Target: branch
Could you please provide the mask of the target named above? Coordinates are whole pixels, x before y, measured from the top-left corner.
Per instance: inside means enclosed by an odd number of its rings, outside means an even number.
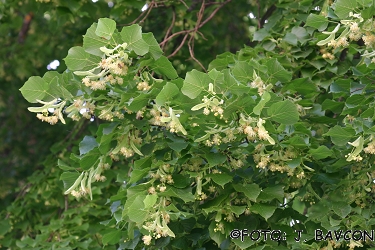
[[[26,38],[27,37],[31,22],[33,18],[33,14],[34,13],[30,12],[24,18],[22,26],[20,31],[18,35],[18,43],[23,44]]]
[[[266,20],[269,18],[276,9],[276,6],[273,4],[266,12],[262,18],[261,17],[260,24],[260,28],[263,28],[264,25]]]
[[[155,1],[156,0],[153,0],[149,5],[148,10],[147,8],[147,13],[146,11],[142,11],[142,12],[136,19],[131,22],[127,24],[117,24],[117,26],[128,26],[136,23],[140,23],[144,21],[148,16],[153,8],[156,7],[156,8],[159,7]],[[143,19],[141,21],[137,21],[141,18]],[[160,5],[160,2],[159,3]]]
[[[172,22],[168,29],[164,38],[165,41],[166,39],[169,35],[171,31],[175,24],[176,13],[175,12],[174,7],[173,10]],[[161,48],[163,51],[166,44],[165,42],[161,47]]]
[[[207,74],[207,71],[200,61],[199,60],[195,58],[193,50],[191,43],[188,43],[189,51],[191,58],[201,66],[199,67],[203,67],[202,68]]]
[[[225,5],[230,2],[232,0],[228,0],[222,3],[207,3],[203,0],[199,11],[197,15],[197,21],[195,26],[193,29],[185,30],[180,31],[168,36],[170,29],[168,29],[167,34],[164,39],[159,45],[163,48],[164,48],[167,42],[175,37],[180,35],[184,35],[184,37],[182,41],[178,47],[168,57],[169,58],[177,54],[177,53],[182,47],[186,41],[188,34],[192,34],[188,42],[188,45],[191,58],[195,61],[206,71],[206,70],[200,62],[195,58],[193,50],[194,44],[194,35],[198,33],[200,35],[205,39],[206,39],[202,33],[198,31],[202,27],[215,16],[216,13]],[[220,6],[215,9],[204,21],[202,21],[204,14],[205,8],[207,5],[211,5],[213,4],[220,4]]]
[[[230,0],[226,0],[228,1],[223,2],[220,6],[213,11],[207,19],[203,21],[201,25],[198,27],[200,28],[210,20],[213,18],[213,17],[217,12],[219,10],[225,5],[230,2],[232,1]]]
[[[182,41],[178,47],[176,48],[174,52],[167,57],[168,58],[175,56],[180,49],[181,49],[185,42],[188,36],[188,34],[185,34],[185,35]]]
[[[153,2],[155,1],[153,1],[151,2],[146,14],[139,23],[145,22],[143,21],[147,18],[154,6],[154,4],[157,5]]]

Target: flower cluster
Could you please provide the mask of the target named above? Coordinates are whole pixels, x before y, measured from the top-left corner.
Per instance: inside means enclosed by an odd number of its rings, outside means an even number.
[[[27,109],[31,112],[33,112],[37,113],[37,118],[44,122],[48,122],[52,125],[56,124],[60,119],[63,124],[65,124],[65,121],[63,117],[62,112],[63,108],[65,107],[66,101],[60,102],[60,99],[55,99],[49,102],[46,102],[39,100],[36,101],[44,105],[41,107],[30,107]]]
[[[224,109],[220,106],[225,103],[224,102],[221,98],[220,102],[219,100],[216,95],[216,94],[213,89],[213,84],[209,82],[209,89],[207,92],[212,96],[210,97],[204,96],[202,100],[202,103],[196,105],[191,108],[192,111],[196,111],[202,109],[203,107],[203,113],[204,115],[208,115],[211,113],[215,114],[213,115],[215,116],[219,116],[221,120],[223,117]]]
[[[123,83],[123,78],[122,78],[118,76],[113,77],[113,75],[108,75],[103,78],[101,78],[98,80],[92,80],[88,77],[87,76],[82,79],[82,83],[86,86],[91,88],[93,90],[105,90],[108,83],[109,84],[113,85],[116,84],[122,85]]]
[[[302,179],[305,178],[305,174],[303,170],[296,171],[297,168],[291,168],[285,163],[293,159],[297,158],[297,152],[290,148],[283,149],[276,151],[267,152],[264,145],[258,144],[253,155],[254,161],[257,165],[255,166],[260,169],[269,170],[272,172],[276,172],[277,171],[282,173],[286,172],[289,176],[293,176],[295,174],[298,179]]]
[[[164,185],[160,186],[158,184],[157,188],[162,192],[165,191],[165,183],[171,184],[175,183],[171,174],[172,169],[169,164],[163,164],[158,168],[156,172],[154,172],[150,173],[151,178],[156,179],[154,180],[158,180]]]
[[[147,91],[152,87],[150,86],[149,86],[148,82],[144,81],[140,82],[137,84],[137,89],[141,91]]]
[[[129,158],[133,156],[134,155],[134,151],[130,148],[126,147],[121,147],[120,150],[120,152],[124,157]]]
[[[159,126],[166,126],[166,123],[162,121],[162,118],[164,118],[168,117],[167,111],[164,109],[162,109],[160,110],[154,107],[154,108],[150,110],[150,113],[151,117],[150,122],[152,125]]]
[[[103,59],[98,63],[98,66],[90,70],[84,71],[76,71],[73,73],[80,76],[84,76],[82,82],[85,86],[89,87],[93,90],[105,90],[108,85],[112,85],[116,84],[123,85],[123,80],[122,76],[125,76],[128,72],[128,66],[131,65],[131,59],[129,59],[128,54],[126,50],[127,44],[125,43],[119,45],[112,49],[109,49],[105,47],[101,47],[100,50],[105,54]]]
[[[258,93],[261,97],[263,95],[264,91],[266,91],[268,89],[268,85],[266,85],[263,81],[260,76],[258,76],[254,69],[253,76],[253,81],[249,84],[252,88],[256,88],[258,89]]]
[[[362,18],[361,14],[357,13],[350,12],[349,15],[350,19],[346,20],[341,20],[341,23],[337,24],[334,30],[329,32],[325,31],[321,33],[330,35],[325,39],[318,42],[317,45],[321,46],[326,45],[334,49],[345,48],[349,46],[349,41],[357,41],[360,39],[362,39],[367,50],[361,55],[368,58],[373,57],[371,61],[373,63],[375,63],[375,52],[373,51],[375,47],[375,35],[373,31],[375,27],[375,21],[371,19],[366,20],[366,21]],[[321,51],[323,55],[322,58],[333,60],[335,55],[324,50],[325,51]],[[336,34],[341,26],[342,24],[345,28],[336,39]]]
[[[75,197],[79,198],[85,195],[89,194],[91,199],[92,199],[91,185],[92,182],[99,181],[103,182],[106,181],[106,177],[102,174],[103,171],[109,169],[110,167],[109,163],[104,163],[104,157],[100,157],[99,165],[95,168],[91,167],[89,171],[83,171],[79,177],[78,177],[74,183],[64,194],[70,194]]]
[[[203,113],[204,115],[208,115],[213,112],[214,116],[219,116],[221,120],[222,119],[224,110],[223,109],[220,105],[221,105],[225,102],[222,100],[219,101],[216,97],[212,97],[208,98],[207,96],[204,96],[201,103],[191,108],[192,111],[195,111],[203,108]]]
[[[150,232],[150,234],[149,235],[145,235],[142,239],[145,245],[150,245],[152,238],[158,239],[162,237],[168,237],[166,236],[175,237],[175,235],[167,225],[170,221],[170,216],[168,212],[166,211],[161,211],[159,210],[152,214],[150,219],[153,219],[150,221],[146,222],[144,226],[142,227]]]
[[[367,147],[364,148],[364,152],[368,154],[375,154],[375,142],[374,140],[370,142],[367,146]]]
[[[240,117],[240,124],[241,126],[239,130],[246,134],[248,139],[249,140],[253,141],[257,139],[262,140],[267,140],[270,144],[274,145],[275,143],[274,139],[270,136],[268,132],[263,125],[266,121],[261,118],[245,117],[245,115],[241,114]]]
[[[73,120],[77,121],[80,119],[80,115],[85,118],[87,119],[91,119],[91,118],[94,114],[95,109],[95,105],[92,103],[88,101],[84,101],[81,99],[76,99],[71,106],[67,107],[65,111],[67,114],[68,112],[68,117],[72,118]]]
[[[56,115],[48,116],[49,115],[45,116],[44,114],[40,113],[38,115],[37,113],[37,118],[44,122],[47,122],[51,124],[52,125],[56,124],[58,121],[59,120],[57,116]]]
[[[112,111],[111,108],[107,108],[109,109],[105,109],[101,110],[101,111],[98,117],[100,119],[109,121],[113,121],[113,118],[116,117],[119,119],[123,119],[124,118],[124,114],[122,112],[116,111]]]

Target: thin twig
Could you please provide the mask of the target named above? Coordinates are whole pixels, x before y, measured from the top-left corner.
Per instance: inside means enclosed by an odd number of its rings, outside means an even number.
[[[205,6],[205,0],[202,1],[201,7],[197,15],[197,20],[196,25],[193,32],[190,34],[191,36],[188,42],[189,52],[192,59],[196,62],[203,68],[205,72],[207,72],[205,68],[199,60],[195,57],[194,52],[194,37],[198,30],[202,19],[204,14]]]
[[[230,2],[232,1],[230,0],[228,0],[224,2],[210,14],[210,16],[203,21],[200,25],[199,28],[200,28],[210,20],[211,20],[216,13],[225,5]]]
[[[161,7],[166,6],[160,3],[164,3],[162,2],[155,3],[154,0],[150,3],[147,13],[146,11],[142,11],[138,17],[136,19],[129,23],[125,24],[117,24],[117,26],[128,26],[136,23],[140,23],[144,21],[148,16],[149,15],[151,10],[149,9]],[[141,21],[137,21],[141,18],[143,19]],[[165,0],[164,2],[166,2]]]
[[[170,36],[162,41],[162,42],[158,44],[161,46],[173,38],[179,35],[194,32],[195,30],[195,28],[188,30],[183,30],[175,33]],[[220,4],[222,5],[220,6],[213,11],[208,18],[207,18],[200,24],[198,28],[200,28],[210,20],[212,19],[219,9],[220,9],[226,4],[230,2],[232,0],[228,0]]]
[[[139,23],[140,23],[144,22],[149,15],[155,4],[156,7],[157,4],[153,1],[151,2],[146,14]]]
[[[168,37],[171,31],[175,24],[176,14],[174,8],[173,11],[172,22],[168,29],[164,38],[164,40]],[[162,50],[164,50],[164,48],[166,45],[166,43],[164,43],[161,47]]]
[[[191,46],[192,45],[188,43],[189,50],[191,58],[200,65],[205,72],[207,72],[207,71],[203,65],[202,65],[200,61],[195,58],[193,50]]]
[[[185,34],[185,35],[182,41],[178,47],[176,48],[174,52],[167,57],[168,58],[175,56],[180,49],[181,49],[185,42],[188,36],[188,34]]]
[[[261,1],[257,0],[257,8],[258,14],[257,15],[258,25],[258,29],[262,28],[261,27],[260,11],[260,2]]]
[[[184,6],[188,9],[189,9],[189,6],[182,0],[179,1],[182,2]]]

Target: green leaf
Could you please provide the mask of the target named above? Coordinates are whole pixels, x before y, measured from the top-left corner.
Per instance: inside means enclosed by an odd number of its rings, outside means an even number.
[[[146,157],[135,161],[134,164],[134,168],[131,172],[129,183],[135,183],[140,180],[148,174],[150,170],[152,161],[151,158],[152,157]]]
[[[261,41],[265,38],[271,35],[269,33],[266,29],[261,29],[255,32],[253,37],[253,41]]]
[[[257,184],[242,184],[244,185],[238,184],[233,184],[234,189],[238,192],[241,192],[245,194],[251,201],[255,202],[261,191],[261,190]]]
[[[170,82],[166,82],[168,83],[164,85],[162,89],[157,96],[156,95],[155,101],[157,105],[162,106],[166,103],[172,101],[174,97],[180,93],[180,91],[176,85],[176,84]]]
[[[325,16],[319,15],[318,15],[311,13],[307,18],[305,26],[309,26],[317,29],[320,31],[322,31],[326,29],[328,25],[328,20]]]
[[[63,77],[60,75],[55,71],[48,71],[43,77],[43,79],[47,82],[48,82],[49,87],[48,92],[51,96],[54,99],[61,98],[65,100],[69,100],[73,98],[73,95],[66,89],[64,85],[66,84],[64,81]],[[47,80],[52,74],[52,79],[48,80]]]
[[[147,175],[150,170],[151,169],[146,168],[144,169],[133,169],[131,172],[130,176],[129,183],[135,183],[140,180]]]
[[[297,38],[297,36],[296,35],[291,33],[287,33],[283,39],[283,40],[292,45],[296,46],[298,41]]]
[[[232,69],[232,73],[235,78],[241,82],[246,84],[251,80],[253,79],[253,67],[247,62],[241,61],[237,61],[235,65]]]
[[[177,188],[185,188],[190,185],[191,185],[191,182],[189,176],[185,175],[182,175],[178,173],[172,175],[173,181],[174,181],[173,186]]]
[[[128,213],[127,215],[131,221],[133,221],[137,223],[142,223],[146,220],[148,215],[148,211],[146,210],[145,209],[145,205],[143,201],[145,200],[146,196],[142,195],[140,195],[136,197],[132,203],[128,208]]]
[[[294,136],[289,139],[285,141],[284,142],[293,146],[294,147],[299,148],[303,148],[308,146],[308,138],[303,138],[299,136]]]
[[[322,106],[322,110],[329,110],[335,113],[341,113],[344,107],[345,103],[341,102],[339,102],[329,99],[327,99],[323,101]]]
[[[282,186],[278,185],[274,186],[271,186],[266,188],[261,191],[257,199],[257,201],[273,201],[271,200],[276,199],[280,202],[283,202],[284,198],[284,191]]]
[[[236,238],[231,240],[231,241],[241,249],[249,249],[249,247],[253,245],[258,241],[252,240],[249,236],[245,236],[243,242],[241,238],[241,237]],[[256,237],[255,235],[254,237]]]
[[[214,91],[216,91],[215,87],[216,87],[215,85],[218,83],[222,83],[224,80],[224,74],[221,72],[215,69],[213,69],[208,72],[209,77],[211,78],[213,82],[212,83],[214,84]]]
[[[84,48],[76,46],[69,49],[67,57],[64,60],[69,70],[74,71],[84,70],[91,69],[98,66],[98,64],[100,60],[100,58],[92,55],[86,52]]]
[[[357,6],[356,0],[337,0],[334,5],[334,11],[337,16],[341,19],[346,19],[349,15],[350,12],[354,12]]]
[[[211,81],[210,77],[206,74],[193,69],[192,71],[187,73],[184,82],[182,89],[181,88],[182,93],[192,99],[195,99],[202,91],[207,90],[208,90],[208,86]]]
[[[107,40],[109,40],[112,36],[114,32],[116,29],[116,23],[114,20],[107,18],[100,18],[98,22],[97,29],[96,27],[95,33],[97,36],[105,38]]]
[[[323,145],[322,145],[315,149],[310,149],[309,152],[311,155],[313,157],[318,160],[326,158],[330,156],[332,156],[332,151],[330,149]]]
[[[149,101],[150,97],[150,95],[145,93],[142,93],[136,97],[133,99],[132,99],[127,108],[131,111],[136,112],[140,110],[144,107],[146,106]]]
[[[59,158],[57,164],[59,168],[65,171],[72,170],[73,170],[75,169],[64,162],[60,159]]]
[[[151,157],[146,157],[135,161],[134,164],[134,169],[149,169],[151,165],[152,162]]]
[[[86,52],[92,55],[99,56],[99,57],[103,56],[104,53],[100,50],[100,47],[107,47],[110,43],[110,41],[106,39],[96,35],[97,26],[99,26],[95,23],[91,25],[91,26],[83,37],[83,47]]]
[[[175,69],[172,64],[168,59],[168,58],[164,56],[160,56],[153,64],[152,66],[152,70],[159,74],[163,75],[169,78],[170,79],[174,79],[178,77],[177,71]]]
[[[98,159],[103,155],[99,152],[98,148],[94,148],[96,149],[91,149],[89,153],[86,154],[82,157],[81,158],[79,162],[80,166],[83,170],[87,170],[91,168],[93,166],[98,163]]]
[[[218,184],[223,188],[224,188],[224,185],[232,181],[233,177],[232,176],[225,173],[219,173],[215,174],[210,174],[206,175],[206,177],[211,178],[214,182]]]
[[[150,194],[152,195],[147,195],[143,202],[146,209],[149,208],[153,207],[156,202],[158,198],[158,195],[156,194]]]
[[[83,155],[90,151],[94,148],[98,146],[98,144],[93,136],[85,136],[83,140],[79,143],[79,147],[80,155]]]
[[[344,218],[350,213],[352,209],[351,206],[344,202],[336,201],[337,202],[332,202],[332,208],[334,212],[342,218]]]
[[[209,152],[205,154],[205,156],[209,165],[212,167],[223,163],[226,161],[227,157],[224,155],[220,153],[215,153]]]
[[[33,103],[37,103],[37,99],[42,101],[46,94],[49,87],[47,82],[45,81],[40,77],[36,76],[31,76],[20,89],[21,92],[23,96],[28,102]]]
[[[121,231],[116,229],[117,230],[112,230],[112,231],[103,235],[102,240],[103,245],[111,244],[111,245],[119,243],[121,236]]]
[[[290,168],[294,168],[298,167],[301,163],[302,161],[301,157],[297,157],[299,158],[292,159],[287,161],[286,163]]]
[[[161,196],[167,196],[176,197],[183,200],[185,203],[194,201],[195,200],[195,196],[192,193],[191,188],[179,189],[168,185],[166,191],[158,193],[160,197]]]
[[[149,45],[143,40],[142,35],[142,28],[138,24],[134,24],[132,25],[127,27],[123,27],[120,34],[124,42],[128,43],[128,48],[134,50],[134,52],[138,55],[145,55],[148,51],[149,53]]]
[[[219,70],[219,71],[227,68],[229,64],[235,63],[234,62],[234,56],[233,54],[229,52],[225,52],[225,53],[218,55],[209,65],[209,66],[208,70],[210,71],[213,69]]]
[[[11,226],[9,222],[9,219],[4,219],[0,221],[0,235],[3,236],[11,229]]]
[[[60,179],[61,180],[63,181],[64,186],[64,190],[66,190],[72,186],[81,174],[76,172],[65,172],[61,174]]]
[[[224,81],[222,85],[223,85],[221,92],[223,95],[225,92],[229,92],[236,95],[240,96],[250,92],[251,90],[251,88],[246,85],[242,83],[241,83],[234,78],[230,70],[228,69],[222,71],[224,74]]]
[[[353,128],[349,127],[344,127],[344,128],[338,125],[337,125],[332,128],[330,128],[328,132],[323,135],[328,136],[330,136],[333,143],[339,146],[343,146],[347,144],[349,140],[350,140],[355,136],[355,132]]]
[[[142,34],[142,37],[145,42],[149,45],[149,51],[152,56],[155,60],[159,59],[163,52],[160,47],[153,34],[150,32],[151,33],[146,33]]]
[[[266,61],[266,65],[268,69],[268,74],[270,75],[270,79],[272,79],[274,78],[282,83],[285,82],[291,81],[292,77],[292,73],[287,71],[278,61],[276,58],[273,58]]]
[[[260,215],[267,220],[269,218],[273,215],[276,209],[276,207],[274,206],[260,203],[256,203],[250,207],[250,211],[251,211]]]
[[[260,115],[260,114],[264,107],[267,102],[271,99],[271,94],[270,96],[269,92],[264,92],[262,96],[261,95],[261,100],[259,102],[253,109],[253,113],[256,115]]]
[[[287,100],[283,101],[277,102],[271,105],[267,112],[271,119],[279,123],[285,124],[287,125],[296,123],[299,119],[299,114],[296,106],[293,102],[289,100]]]
[[[189,145],[189,142],[184,141],[183,139],[178,139],[180,140],[176,140],[172,142],[169,142],[167,143],[169,147],[173,150],[177,152],[179,152],[184,149]]]

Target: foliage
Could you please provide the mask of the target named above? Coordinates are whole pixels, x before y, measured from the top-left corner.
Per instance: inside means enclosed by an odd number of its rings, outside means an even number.
[[[349,239],[329,237],[327,232],[343,232],[359,230],[370,232],[374,229],[373,200],[375,172],[372,165],[375,152],[374,129],[374,54],[375,40],[372,1],[337,0],[333,3],[318,1],[268,1],[262,19],[258,11],[257,29],[251,32],[252,42],[235,53],[226,52],[219,55],[207,65],[208,58],[200,60],[195,44],[203,41],[199,37],[205,2],[194,11],[198,19],[188,27],[165,36],[145,31],[138,23],[120,27],[113,18],[100,18],[86,30],[81,46],[71,46],[64,60],[68,70],[63,72],[49,71],[42,76],[31,76],[20,89],[23,97],[34,106],[27,108],[41,120],[52,124],[78,121],[70,140],[54,147],[53,154],[43,162],[47,167],[57,163],[59,168],[50,168],[34,173],[20,199],[8,207],[6,218],[0,225],[3,247],[82,249],[107,248],[112,249],[184,249],[294,249],[371,248],[374,242],[357,239],[353,233]],[[283,237],[279,240],[256,240],[236,238],[233,229],[262,230],[281,230]],[[181,58],[190,57],[195,64],[180,66],[168,59],[167,51]],[[178,32],[182,32],[182,44],[185,48],[163,46]],[[174,19],[178,9],[190,10],[181,1],[171,3]],[[88,122],[84,119],[94,120],[83,136],[79,131]],[[322,229],[327,237],[317,241],[316,232]],[[224,9],[232,3],[227,0],[216,7]],[[301,239],[296,241],[298,229],[302,232]],[[63,150],[65,144],[73,148]]]

